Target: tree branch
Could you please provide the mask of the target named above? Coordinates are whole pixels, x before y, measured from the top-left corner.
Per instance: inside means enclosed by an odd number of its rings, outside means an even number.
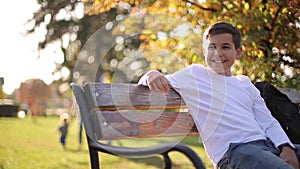
[[[214,12],[218,11],[216,10],[218,9],[212,8],[208,8],[204,7],[199,4],[196,3],[189,0],[182,0],[189,3],[203,10],[208,10]]]

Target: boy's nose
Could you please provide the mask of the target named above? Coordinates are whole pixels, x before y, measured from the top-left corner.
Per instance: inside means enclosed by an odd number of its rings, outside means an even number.
[[[215,56],[219,56],[219,58],[222,54],[222,53],[221,49],[216,49],[214,54]]]

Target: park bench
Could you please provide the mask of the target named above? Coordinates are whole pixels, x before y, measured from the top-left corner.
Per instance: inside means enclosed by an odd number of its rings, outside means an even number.
[[[188,111],[181,111],[188,109],[181,97],[176,91],[172,89],[166,94],[150,92],[148,87],[133,84],[123,83],[109,84],[89,82],[82,87],[75,83],[71,84],[77,103],[79,106],[80,118],[84,126],[87,138],[91,164],[92,169],[99,168],[99,157],[98,152],[106,153],[114,155],[130,157],[147,157],[157,155],[162,155],[165,162],[165,168],[171,168],[172,162],[168,154],[169,152],[178,151],[184,154],[189,158],[196,168],[204,168],[202,161],[194,151],[185,144],[176,142],[164,143],[156,146],[137,148],[112,146],[108,144],[104,144],[99,140],[108,140],[129,139],[142,138],[165,137],[172,137],[192,135],[199,135],[192,118]],[[296,89],[279,88],[279,90],[288,96],[296,104],[300,104],[300,97]]]
[[[188,111],[184,111],[186,107],[181,97],[173,88],[167,94],[152,92],[147,87],[135,84],[123,83],[107,84],[90,82],[81,87],[75,83],[71,84],[74,95],[79,108],[79,115],[85,129],[90,156],[91,168],[100,168],[99,156],[98,152],[106,153],[119,156],[124,156],[130,158],[141,158],[162,155],[164,162],[164,168],[172,168],[172,162],[169,153],[175,151],[182,153],[189,159],[196,168],[205,168],[199,156],[188,146],[179,141],[171,142],[167,142],[147,147],[129,147],[113,146],[105,143],[101,140],[136,139],[145,138],[183,137],[189,135],[199,135],[192,118]]]

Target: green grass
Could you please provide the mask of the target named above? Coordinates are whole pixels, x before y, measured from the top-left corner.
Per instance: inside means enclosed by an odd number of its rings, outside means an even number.
[[[65,151],[59,142],[59,135],[57,128],[60,123],[59,117],[53,116],[55,117],[38,117],[35,122],[29,117],[23,119],[15,118],[0,118],[0,169],[83,169],[90,168],[89,156],[85,137],[83,137],[83,143],[80,148],[78,141],[78,124],[77,119],[72,120],[70,124],[67,140],[67,151]],[[163,168],[163,162],[160,156],[142,159],[132,159],[113,156],[101,153],[100,158],[101,168],[108,169],[133,168],[154,169]],[[200,156],[208,169],[213,168],[201,145],[199,142],[197,137],[188,137],[183,140],[184,142],[191,146]],[[175,152],[170,154],[173,161],[174,168],[182,169],[183,168],[193,168],[192,165],[186,157],[179,153]],[[135,144],[141,145],[141,141],[132,141],[128,144]],[[112,144],[127,144],[126,142],[121,142],[117,141]]]

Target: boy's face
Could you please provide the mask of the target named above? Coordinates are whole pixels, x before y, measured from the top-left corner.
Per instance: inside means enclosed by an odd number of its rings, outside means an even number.
[[[227,33],[220,33],[222,34],[217,34],[209,37],[209,38],[204,41],[203,46],[204,53],[205,57],[205,62],[207,63],[208,67],[215,71],[216,73],[225,75],[226,76],[231,76],[231,67],[234,63],[235,59],[239,59],[241,56],[242,52],[242,48],[235,49],[235,46],[233,42],[233,38],[231,34]]]

